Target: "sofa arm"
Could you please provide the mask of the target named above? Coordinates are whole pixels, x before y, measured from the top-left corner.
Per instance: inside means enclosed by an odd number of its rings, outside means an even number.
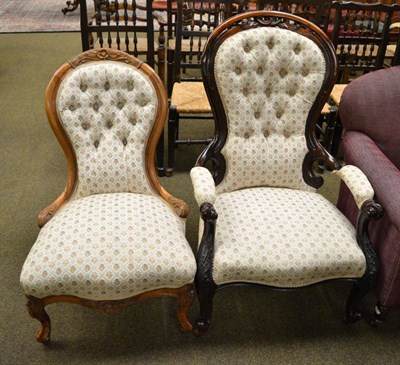
[[[206,203],[214,204],[216,198],[216,194],[215,183],[211,174],[207,168],[201,167],[195,167],[190,170],[190,175],[193,185],[195,198],[199,206]]]
[[[345,183],[351,192],[358,207],[360,209],[363,204],[368,200],[372,200],[374,196],[374,190],[371,185],[364,173],[357,167],[352,165],[345,165],[339,170],[332,171],[333,173],[339,176]]]
[[[385,213],[396,227],[400,231],[400,174],[399,168],[383,153],[381,148],[367,135],[358,131],[347,131],[343,138],[343,142],[345,158],[346,163],[359,167],[368,178],[375,191],[376,200],[384,207]]]

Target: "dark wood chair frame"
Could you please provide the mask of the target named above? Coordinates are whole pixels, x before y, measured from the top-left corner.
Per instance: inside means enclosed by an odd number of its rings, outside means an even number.
[[[334,1],[331,8],[335,11],[333,29],[331,38],[337,52],[338,66],[339,71],[338,76],[337,83],[343,83],[347,78],[347,73],[354,71],[368,72],[383,68],[387,48],[389,41],[389,34],[392,16],[395,11],[400,11],[400,4],[388,5],[377,3],[370,4],[366,3],[346,2],[342,2]],[[368,24],[363,30],[359,29],[358,21]],[[383,28],[378,30],[380,22]],[[371,20],[371,16],[374,16],[374,21]],[[348,53],[355,51],[354,55]],[[393,58],[398,58],[398,49],[397,55]],[[382,23],[382,16],[384,16],[384,20]]]
[[[169,21],[173,30],[168,32],[168,37],[172,39],[175,33],[175,47],[167,47],[167,88],[169,97],[171,96],[174,83],[179,82],[195,81],[202,82],[201,76],[181,76],[186,70],[201,69],[201,63],[200,63],[203,47],[212,31],[222,20],[230,17],[233,11],[243,11],[245,2],[241,0],[193,0],[187,1],[181,0],[177,0],[177,9],[172,8],[172,1],[168,1],[168,11]],[[214,116],[199,113],[189,114],[180,114],[175,105],[170,104],[168,123],[168,164],[166,172],[166,176],[171,176],[175,165],[175,149],[178,145],[187,144],[207,144],[211,142],[211,138],[195,139],[179,139],[179,123],[181,119],[190,120],[212,120]],[[185,52],[182,50],[182,39],[190,39],[190,50]],[[190,23],[207,27],[207,29],[193,30],[185,26]],[[193,19],[196,14],[200,19]],[[193,5],[188,8],[188,4]],[[212,21],[209,20],[213,17]]]
[[[39,213],[38,220],[39,227],[43,227],[54,215],[58,210],[70,200],[77,183],[77,174],[78,170],[76,156],[68,137],[58,117],[56,106],[56,97],[60,84],[69,72],[79,66],[90,62],[107,61],[121,62],[136,68],[146,76],[154,86],[159,102],[156,118],[146,146],[145,155],[145,167],[148,179],[155,193],[169,205],[179,217],[186,218],[190,209],[185,202],[174,197],[161,186],[154,163],[156,146],[167,116],[167,97],[164,86],[158,76],[150,66],[124,52],[108,49],[85,51],[59,68],[51,80],[46,90],[45,99],[46,111],[49,123],[65,154],[68,165],[68,172],[65,190],[61,194],[53,203]],[[50,319],[44,307],[50,304],[61,302],[75,303],[107,313],[120,312],[135,302],[162,296],[177,297],[179,302],[179,306],[177,315],[183,332],[191,331],[192,326],[187,317],[188,308],[192,305],[194,298],[194,292],[193,285],[189,284],[179,288],[164,288],[150,291],[128,298],[120,300],[91,300],[68,295],[58,295],[41,298],[27,295],[27,305],[30,316],[42,323],[37,333],[37,341],[44,343],[50,340],[51,325]]]
[[[212,175],[216,185],[221,182],[226,171],[226,163],[221,151],[226,141],[228,133],[226,117],[221,99],[218,93],[214,73],[214,61],[218,48],[228,37],[247,29],[268,26],[285,28],[306,36],[315,42],[321,50],[325,58],[327,71],[320,91],[308,115],[305,128],[305,135],[309,152],[305,156],[302,169],[304,181],[309,185],[318,189],[323,183],[323,177],[314,175],[313,162],[323,160],[327,167],[333,170],[341,168],[345,164],[337,160],[328,153],[318,141],[315,130],[320,113],[331,92],[336,75],[336,56],[334,48],[326,35],[316,26],[308,21],[287,13],[259,11],[241,14],[231,18],[216,29],[210,38],[203,53],[202,64],[202,70],[205,86],[215,117],[215,124],[216,132],[213,140],[198,158],[195,166],[204,166],[211,163],[212,167]],[[240,282],[218,285],[213,281],[213,267],[214,243],[218,214],[211,203],[203,203],[200,207],[200,214],[204,224],[204,229],[197,256],[197,271],[195,279],[195,283],[200,305],[200,313],[198,318],[195,322],[195,333],[199,335],[206,333],[210,326],[213,307],[213,298],[216,292],[227,287],[247,285],[282,290],[295,290],[264,285]],[[356,229],[358,242],[366,258],[366,272],[362,278],[348,279],[335,279],[354,282],[353,287],[347,300],[345,320],[351,323],[363,318],[358,308],[358,304],[374,285],[377,277],[378,267],[377,255],[373,249],[368,233],[368,227],[370,220],[379,218],[382,214],[382,207],[373,200],[368,200],[361,206]]]

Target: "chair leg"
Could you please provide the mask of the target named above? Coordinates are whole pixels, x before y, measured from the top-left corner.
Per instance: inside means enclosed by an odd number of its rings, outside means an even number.
[[[183,332],[188,332],[192,331],[193,327],[188,318],[188,309],[192,306],[194,299],[195,293],[194,295],[194,290],[191,284],[190,287],[184,286],[178,296],[179,303],[178,314],[178,318],[181,328]]]
[[[176,126],[178,122],[179,118],[179,114],[176,108],[176,106],[172,105],[171,105],[169,110],[168,129],[168,164],[166,172],[166,176],[172,176],[175,163],[175,146]]]
[[[374,312],[374,316],[370,323],[371,326],[376,326],[382,324],[385,320],[389,314],[391,307],[385,306],[384,306],[378,302],[377,301]]]
[[[199,318],[195,321],[195,325],[194,332],[196,336],[200,336],[206,334],[208,331],[211,321],[213,306],[213,299],[215,292],[215,284],[211,283],[207,283],[203,281],[202,283],[196,283],[197,292],[200,308],[200,314]]]
[[[41,299],[31,296],[27,296],[28,300],[26,306],[27,304],[28,311],[31,317],[37,319],[41,324],[36,337],[37,341],[45,344],[49,342],[50,338],[51,328],[51,322],[49,317],[44,307],[45,307]]]
[[[368,293],[373,287],[375,283],[375,278],[372,276],[366,275],[353,285],[352,289],[349,295],[346,306],[346,310],[345,323],[354,323],[362,318],[363,316],[361,312],[358,308],[358,306],[361,301]]]
[[[158,175],[159,177],[163,177],[165,175],[164,166],[164,131],[161,132],[160,138],[158,142],[156,151],[157,159],[157,169]]]
[[[342,137],[343,130],[343,126],[341,121],[340,118],[339,113],[335,113],[336,120],[334,126],[332,141],[331,145],[330,152],[331,155],[336,158],[337,156]]]

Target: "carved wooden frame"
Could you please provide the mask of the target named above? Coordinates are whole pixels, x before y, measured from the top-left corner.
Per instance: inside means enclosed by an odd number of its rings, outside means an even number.
[[[291,30],[309,38],[317,44],[324,55],[327,69],[322,86],[310,111],[306,121],[305,134],[308,150],[303,162],[303,177],[306,183],[316,188],[320,187],[323,183],[323,178],[315,175],[313,169],[314,161],[323,160],[332,170],[340,169],[345,163],[337,160],[326,151],[316,137],[316,124],[321,111],[333,88],[337,67],[335,51],[327,36],[316,25],[302,18],[286,13],[266,11],[257,11],[249,13],[240,14],[231,18],[217,28],[209,39],[204,51],[202,61],[202,72],[206,91],[215,116],[215,135],[213,140],[202,153],[196,162],[196,166],[205,166],[208,161],[212,163],[212,175],[217,186],[222,180],[226,171],[226,161],[221,152],[228,135],[227,119],[220,96],[218,92],[214,72],[214,60],[220,45],[228,38],[236,33],[261,26],[278,27]],[[197,256],[197,270],[195,282],[200,304],[200,314],[195,323],[196,334],[201,335],[207,332],[211,321],[214,294],[225,287],[246,285],[283,290],[292,290],[301,288],[279,288],[266,285],[238,282],[218,285],[214,282],[212,273],[213,269],[214,245],[216,226],[218,215],[212,204],[204,202],[200,207],[200,213],[204,223],[204,229]],[[367,200],[360,209],[356,228],[357,234],[357,240],[366,258],[366,272],[362,278],[336,279],[355,282],[346,305],[346,322],[354,322],[362,317],[361,313],[357,307],[361,299],[365,296],[375,283],[377,277],[378,265],[377,258],[368,235],[368,226],[371,219],[378,219],[383,213],[382,207],[373,200]]]
[[[45,107],[49,123],[65,154],[68,165],[67,179],[65,189],[55,201],[39,213],[38,220],[39,227],[43,227],[54,215],[58,210],[70,200],[76,186],[78,177],[78,170],[76,156],[70,141],[59,119],[56,107],[56,97],[60,84],[69,72],[83,64],[102,61],[114,61],[130,65],[136,68],[150,80],[154,87],[159,102],[154,124],[146,145],[145,156],[145,168],[149,182],[154,192],[168,204],[180,218],[186,218],[189,211],[187,204],[183,201],[174,197],[161,186],[155,167],[155,154],[157,143],[163,129],[167,115],[168,105],[166,91],[159,77],[151,67],[127,53],[110,49],[101,49],[99,50],[90,50],[82,53],[60,67],[50,81],[45,93]],[[163,288],[142,293],[133,297],[120,300],[97,301],[66,295],[61,295],[38,298],[28,295],[28,309],[31,316],[42,323],[37,335],[37,340],[44,343],[49,340],[51,326],[49,317],[44,309],[46,305],[59,302],[68,302],[82,305],[99,310],[106,313],[120,311],[135,302],[161,296],[177,297],[179,301],[178,318],[183,331],[191,331],[192,327],[187,317],[187,312],[193,301],[194,297],[193,285],[189,284],[179,288]]]

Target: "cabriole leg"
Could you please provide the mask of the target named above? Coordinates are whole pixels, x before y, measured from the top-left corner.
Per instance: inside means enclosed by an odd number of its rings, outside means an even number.
[[[208,331],[211,321],[213,306],[213,299],[215,291],[215,284],[211,283],[196,283],[197,292],[200,306],[200,314],[199,318],[195,322],[195,335],[200,336],[206,334]]]
[[[41,299],[31,296],[27,296],[28,300],[26,306],[27,304],[28,311],[31,317],[37,319],[41,324],[36,337],[37,341],[45,344],[50,340],[51,326],[51,322],[49,317],[44,307],[45,307]]]
[[[192,306],[194,299],[194,290],[192,286],[188,287],[190,288],[185,287],[179,294],[178,298],[179,302],[178,314],[178,318],[181,328],[183,332],[188,332],[192,331],[192,325],[189,320],[188,317],[188,309]]]

